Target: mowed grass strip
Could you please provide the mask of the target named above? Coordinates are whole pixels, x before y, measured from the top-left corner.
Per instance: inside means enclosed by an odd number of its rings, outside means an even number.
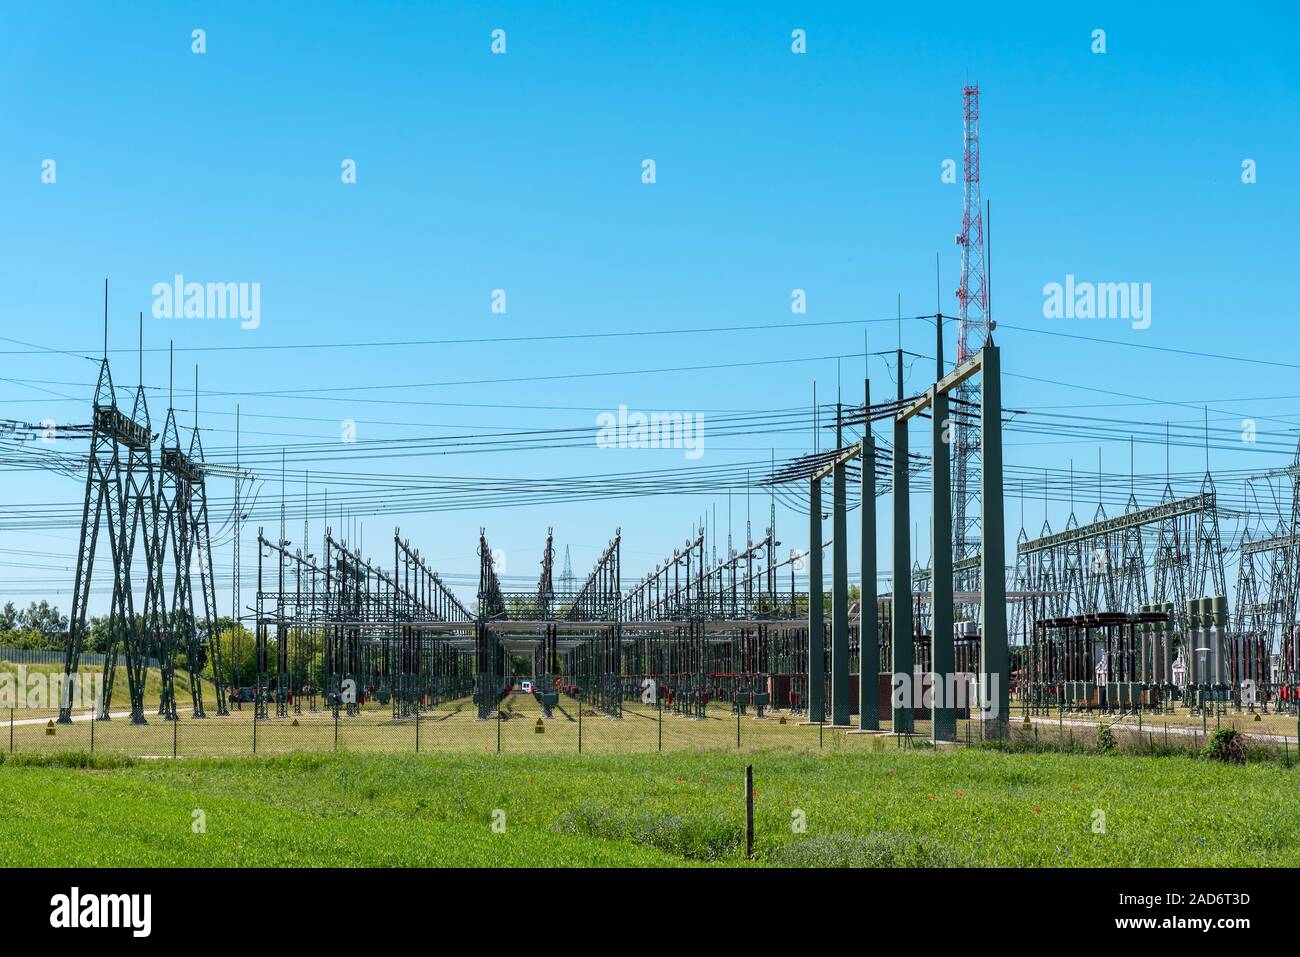
[[[1297,771],[1270,764],[1231,766],[1182,757],[961,752],[890,752],[813,755],[685,753],[628,755],[330,755],[141,761],[103,758],[82,767],[40,765],[20,756],[0,765],[0,866],[82,866],[669,866],[742,862],[743,763],[755,764],[757,864],[868,866],[1300,866],[1300,779]],[[195,811],[202,811],[205,833],[194,833]],[[44,757],[74,764],[83,757]]]

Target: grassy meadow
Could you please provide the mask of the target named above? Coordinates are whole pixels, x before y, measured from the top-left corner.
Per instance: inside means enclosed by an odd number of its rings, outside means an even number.
[[[1003,752],[973,748],[953,750],[733,754],[682,752],[624,755],[505,754],[473,755],[326,754],[150,760],[73,752],[5,755],[0,772],[0,866],[680,866],[684,865],[891,866],[1300,866],[1300,772],[1268,761],[1232,766],[1189,757]],[[743,861],[743,766],[755,765],[756,857]]]

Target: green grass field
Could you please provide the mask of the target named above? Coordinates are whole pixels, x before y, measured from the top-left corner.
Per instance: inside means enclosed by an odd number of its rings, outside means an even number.
[[[1300,782],[1293,741],[1238,767],[1167,752],[1199,748],[1201,738],[1177,730],[1195,723],[1184,714],[1146,718],[1142,729],[1115,727],[1120,753],[1092,754],[1101,715],[1011,724],[1018,747],[1065,746],[1076,753],[1006,753],[978,748],[978,724],[959,723],[960,738],[972,727],[975,747],[937,751],[888,736],[863,736],[802,724],[799,716],[737,717],[718,705],[701,721],[629,702],[620,721],[583,711],[567,696],[539,735],[540,708],[531,696],[512,695],[501,706],[506,720],[477,721],[472,701],[451,702],[423,713],[418,724],[373,703],[351,718],[308,709],[257,723],[255,757],[251,705],[216,718],[211,685],[205,688],[213,718],[190,720],[185,679],[180,675],[181,721],[161,721],[150,707],[145,728],[123,720],[45,727],[53,712],[17,710],[0,749],[0,865],[358,866],[363,865],[506,866],[854,865],[859,866],[1300,866]],[[743,766],[755,764],[757,845],[754,862],[742,861]],[[1222,722],[1255,733],[1286,732],[1294,718],[1271,715],[1261,723],[1235,716]],[[125,709],[125,676],[119,675],[112,711]],[[203,833],[194,832],[195,811],[202,811]]]
[[[724,754],[686,752],[628,755],[334,755],[144,760],[76,755],[7,755],[0,772],[0,864],[7,866],[361,866],[365,865],[516,866],[742,864],[743,763],[755,764],[756,864],[895,866],[1300,866],[1300,772],[1267,762],[1233,766],[1182,757],[1064,754],[1012,754],[964,748],[951,751]],[[206,830],[193,831],[199,810]]]

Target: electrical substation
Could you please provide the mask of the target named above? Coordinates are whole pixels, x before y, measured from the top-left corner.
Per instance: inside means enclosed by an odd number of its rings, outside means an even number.
[[[989,299],[986,209],[979,194],[979,88],[963,89],[964,198],[958,314],[910,317],[933,326],[935,354],[926,358],[900,348],[881,354],[895,384],[890,399],[864,380],[861,401],[818,405],[785,418],[805,423],[813,451],[756,469],[714,471],[681,490],[758,496],[769,503],[767,526],[736,544],[699,519],[681,544],[640,543],[672,551],[648,573],[625,571],[619,527],[586,575],[555,569],[556,529],[538,535],[538,583],[529,591],[504,588],[491,545],[491,506],[483,512],[476,597],[464,601],[398,528],[381,552],[367,555],[323,504],[301,499],[302,537],[293,542],[283,501],[278,529],[245,529],[249,486],[276,478],[269,470],[205,457],[197,406],[187,439],[171,404],[156,431],[141,383],[128,410],[119,403],[109,362],[107,287],[104,322],[105,349],[87,422],[50,428],[11,421],[7,443],[44,430],[63,444],[89,442],[89,453],[52,453],[52,468],[85,478],[63,674],[82,671],[92,583],[112,583],[97,721],[119,720],[109,709],[120,668],[125,671],[130,725],[198,719],[225,720],[250,708],[254,722],[288,722],[319,711],[346,720],[379,703],[398,721],[452,706],[480,720],[500,719],[513,695],[532,696],[544,722],[568,710],[620,720],[630,704],[686,721],[723,711],[793,725],[957,741],[960,721],[986,737],[1046,715],[1296,714],[1300,666],[1300,449],[1291,468],[1240,477],[1244,494],[1225,506],[1209,466],[1208,425],[1204,475],[1167,474],[1158,493],[1142,501],[1134,477],[1098,474],[1096,515],[1082,524],[1075,515],[1076,479],[1069,465],[1069,518],[1060,530],[1025,531],[1024,500],[1064,498],[1064,468],[1004,468],[1004,432],[1099,434],[1097,429],[1003,407],[1003,361]],[[221,632],[213,554],[213,520],[232,549],[230,635]],[[255,531],[256,592],[243,603],[241,540]],[[913,496],[928,492],[930,536],[921,565]],[[934,359],[933,381],[918,391],[904,388],[905,365]],[[755,413],[726,424],[738,435],[764,427],[775,413]],[[777,528],[777,502],[808,518],[802,527]],[[860,543],[856,574],[849,571],[850,514]],[[945,326],[956,330],[956,362],[945,361]],[[149,668],[158,670],[159,691],[147,696]],[[1272,512],[1258,504],[1263,487],[1276,499]],[[215,483],[231,484],[231,497],[215,500]],[[72,724],[73,707],[65,702],[56,721]],[[251,673],[243,667],[245,641],[253,644]],[[1238,529],[1226,542],[1220,525],[1228,518]],[[324,518],[323,535],[310,532],[310,517]],[[1019,498],[1020,529],[1007,524]],[[650,488],[627,479],[619,493]],[[592,490],[608,477],[574,481]]]

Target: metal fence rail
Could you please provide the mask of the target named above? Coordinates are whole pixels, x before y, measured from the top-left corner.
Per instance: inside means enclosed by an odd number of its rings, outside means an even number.
[[[0,647],[0,661],[18,665],[64,666],[67,653],[63,650],[35,649],[7,647]],[[79,656],[80,666],[100,668],[105,664],[105,655],[85,652]],[[147,658],[146,663],[148,668],[159,668],[159,663],[157,658]]]
[[[286,715],[255,718],[252,704],[233,703],[229,716],[169,721],[150,710],[146,725],[131,725],[126,708],[111,709],[109,720],[97,720],[93,710],[77,711],[72,724],[57,724],[58,710],[10,708],[0,718],[0,750],[15,754],[82,752],[149,758],[215,757],[330,752],[460,754],[645,754],[680,751],[844,753],[931,747],[929,721],[916,721],[914,735],[852,734],[846,728],[807,722],[801,713],[769,710],[762,716],[723,705],[710,707],[702,716],[680,713],[655,704],[625,704],[619,718],[611,718],[565,695],[547,719],[533,697],[514,694],[489,718],[480,719],[473,700],[453,701],[397,717],[389,707],[362,708],[357,713],[301,702]],[[1131,754],[1197,753],[1214,730],[1177,722],[1155,721],[1136,726],[1068,715],[1014,717],[997,743],[988,738],[984,721],[960,719],[956,741],[943,747],[997,746],[1019,751],[1097,752],[1102,726],[1110,729],[1109,749]],[[1245,729],[1251,745],[1290,767],[1297,761],[1300,738]]]

